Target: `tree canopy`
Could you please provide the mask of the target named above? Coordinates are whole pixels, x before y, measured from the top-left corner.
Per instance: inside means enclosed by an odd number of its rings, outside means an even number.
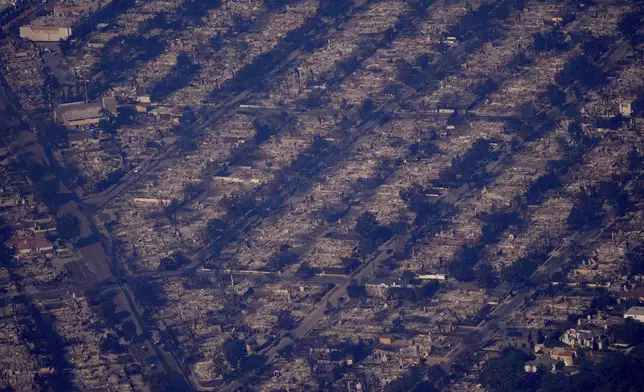
[[[227,222],[220,218],[215,218],[209,220],[207,224],[207,233],[210,240],[215,240],[224,233],[228,226]]]
[[[60,183],[57,179],[53,179],[49,180],[42,179],[37,183],[36,188],[36,192],[38,197],[40,201],[47,205],[48,208],[53,211],[57,211],[60,206],[60,198],[59,193]]]
[[[567,219],[568,224],[575,229],[581,229],[593,226],[601,222],[602,216],[603,218],[602,209],[603,201],[596,187],[592,186],[586,188],[582,188],[577,195],[575,203]]]
[[[372,252],[379,246],[391,238],[393,234],[392,230],[389,227],[379,224],[374,214],[369,211],[365,211],[357,218],[355,228],[356,233],[359,235],[359,252],[364,255]]]
[[[121,332],[123,336],[124,339],[129,342],[133,341],[136,337],[137,335],[136,330],[136,326],[131,320],[127,320],[122,324],[121,328]]]
[[[233,369],[237,370],[242,360],[247,354],[246,345],[244,341],[235,337],[230,337],[224,341],[222,349],[225,357],[228,362]]]
[[[80,220],[74,214],[67,213],[58,218],[56,225],[56,229],[59,236],[63,241],[68,242],[73,242],[79,237],[81,233],[80,226]]]
[[[559,85],[566,87],[577,81],[583,86],[587,88],[594,88],[603,85],[607,82],[606,76],[601,69],[591,62],[587,56],[580,55],[580,56],[575,57],[568,62],[556,77],[556,80]]]
[[[512,349],[509,349],[504,351],[500,357],[490,359],[486,362],[481,371],[480,379],[483,384],[492,391],[499,392],[518,392],[534,390],[534,384],[530,383],[529,377],[524,370],[524,363],[528,358],[526,354],[520,351]]]
[[[271,271],[276,272],[282,271],[285,267],[292,264],[297,264],[299,257],[294,251],[290,249],[290,246],[286,245],[282,245],[281,249],[276,253],[272,255],[269,259],[268,266]]]

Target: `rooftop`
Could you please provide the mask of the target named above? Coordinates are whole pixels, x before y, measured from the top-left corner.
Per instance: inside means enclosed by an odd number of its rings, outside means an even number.
[[[644,306],[634,306],[630,308],[629,308],[627,312],[626,311],[625,316],[644,316]]]
[[[46,248],[50,248],[54,245],[50,241],[45,238],[41,237],[35,238],[9,242],[6,244],[9,248],[15,246],[19,250],[36,250]]]
[[[103,97],[101,101],[97,101],[89,103],[79,102],[68,103],[59,105],[54,111],[55,118],[59,121],[66,122],[103,117],[102,111],[106,110],[112,114],[116,114],[116,101],[114,97]]]
[[[77,20],[77,17],[61,17],[53,15],[44,15],[33,20],[30,24],[32,26],[60,27],[72,27]]]

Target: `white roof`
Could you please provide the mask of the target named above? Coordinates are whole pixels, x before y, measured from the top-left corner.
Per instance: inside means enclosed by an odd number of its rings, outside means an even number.
[[[632,306],[625,314],[625,316],[630,316],[634,315],[639,316],[644,316],[644,307],[642,306]]]

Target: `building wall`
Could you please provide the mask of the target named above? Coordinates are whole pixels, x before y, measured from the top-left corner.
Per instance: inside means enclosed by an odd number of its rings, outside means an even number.
[[[101,118],[91,118],[89,119],[77,120],[65,122],[65,125],[70,127],[81,126],[96,124],[100,122]]]
[[[168,199],[152,198],[135,198],[132,200],[136,203],[141,204],[155,205],[153,204],[160,205],[164,205],[168,204],[172,201]]]
[[[29,39],[33,41],[55,42],[66,39],[72,35],[72,29],[69,27],[44,27],[38,26],[26,25],[24,26],[20,26],[20,35],[22,38]]]
[[[625,318],[631,318],[640,322],[643,322],[644,324],[644,315],[638,314],[629,314],[628,312],[625,316]]]

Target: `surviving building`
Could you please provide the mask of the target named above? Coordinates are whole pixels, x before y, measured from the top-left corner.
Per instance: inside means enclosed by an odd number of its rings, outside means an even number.
[[[45,15],[35,19],[26,25],[20,26],[20,37],[34,41],[55,42],[68,39],[73,36],[78,37],[88,32],[100,19],[108,16],[121,2],[119,1],[110,1],[79,0],[75,1],[62,1],[55,5],[51,14]]]
[[[640,322],[644,322],[644,307],[640,306],[633,306],[625,312],[624,317],[626,319],[630,318],[636,320]]]
[[[54,120],[69,127],[74,127],[97,124],[102,120],[107,120],[111,115],[116,115],[117,111],[116,99],[113,97],[103,97],[100,101],[90,102],[91,103],[79,102],[68,103],[59,105],[54,111]]]

